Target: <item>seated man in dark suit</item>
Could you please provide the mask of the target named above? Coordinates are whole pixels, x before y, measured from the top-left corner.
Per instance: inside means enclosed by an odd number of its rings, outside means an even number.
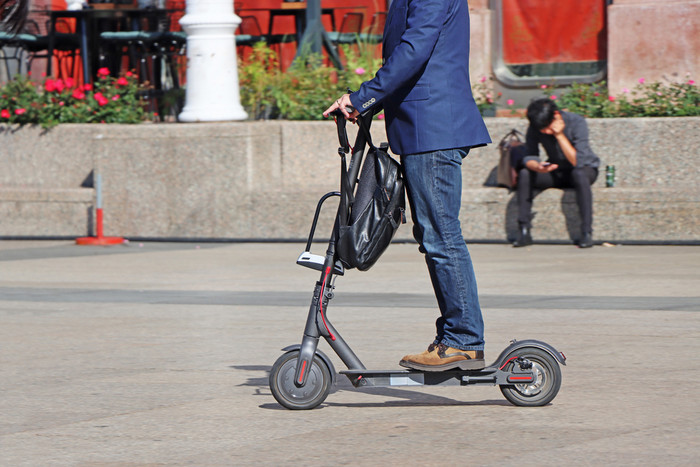
[[[518,172],[517,195],[519,232],[514,247],[522,247],[532,244],[531,227],[531,213],[534,189],[561,188],[574,188],[581,218],[581,236],[578,242],[579,247],[588,248],[593,245],[592,234],[592,195],[591,186],[597,178],[600,161],[590,148],[587,123],[582,116],[568,112],[560,111],[551,99],[543,98],[534,101],[528,106],[527,115],[530,125],[527,131],[525,145],[520,146],[514,150],[515,167]],[[539,144],[544,147],[548,160],[544,163],[539,157]]]

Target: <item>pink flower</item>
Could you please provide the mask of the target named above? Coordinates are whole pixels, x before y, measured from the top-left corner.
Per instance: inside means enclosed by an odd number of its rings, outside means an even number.
[[[47,79],[44,84],[44,88],[46,92],[51,92],[55,91],[56,88],[54,80],[50,79]]]
[[[85,98],[85,93],[79,88],[77,88],[73,91],[72,96],[72,97],[78,100],[81,100]]]
[[[510,106],[512,106],[514,104],[514,100],[512,99],[508,99],[507,101],[507,105]]]
[[[93,87],[91,83],[87,83],[83,85],[83,90],[85,91],[89,91],[93,90]]]
[[[14,113],[17,115],[21,115],[25,113],[26,111],[26,109],[24,108],[17,108],[19,109],[15,109]]]
[[[600,93],[599,92],[595,92],[593,95],[596,97],[600,96]]]
[[[689,80],[688,80],[687,84],[691,85],[695,85],[695,81],[691,79]]]
[[[638,82],[641,84],[644,84],[645,82],[645,78],[641,77],[643,78],[639,78]]]
[[[608,98],[610,102],[614,102],[615,101],[615,97],[613,96],[609,96]]]
[[[68,77],[64,79],[64,83],[66,88],[73,88],[75,85],[75,81],[73,78],[69,77]]]
[[[655,93],[659,96],[660,96],[664,95],[660,92]]]
[[[383,120],[384,118],[384,114],[382,113],[383,114],[380,114],[376,117],[380,120]]]
[[[555,95],[551,95],[550,98],[552,100],[556,100],[557,98],[557,96]]]
[[[128,81],[125,77],[121,77],[116,81],[116,85],[119,86],[124,86],[128,85]],[[361,74],[362,73],[357,73],[359,74]],[[364,74],[364,69],[363,72]],[[357,70],[355,71],[357,72]]]
[[[355,73],[358,75],[362,75],[367,71],[364,68],[360,67],[359,67],[355,69]]]
[[[97,92],[99,93],[95,93],[93,97],[97,101],[99,106],[103,106],[107,104],[108,104],[109,100],[101,93]]]
[[[60,93],[61,92],[65,89],[65,84],[63,80],[59,79],[58,79],[54,81],[55,89],[56,91]]]
[[[105,77],[109,75],[110,73],[108,68],[107,67],[103,67],[99,69],[98,68],[97,75],[101,77]]]
[[[11,115],[8,109],[2,109],[0,112],[0,117],[5,119],[9,119]]]
[[[622,91],[624,93],[628,93],[630,92],[628,88],[623,88]]]
[[[479,81],[482,83],[484,83],[487,79],[487,77],[486,76],[482,76]]]
[[[58,104],[59,106],[63,106],[65,105],[64,101],[60,101]]]
[[[125,74],[126,77],[131,77],[136,75],[130,71],[127,71]]]
[[[119,95],[115,95],[110,99],[113,101],[117,101],[120,97]]]
[[[547,89],[548,86],[544,84],[540,86],[542,90],[543,89]]]

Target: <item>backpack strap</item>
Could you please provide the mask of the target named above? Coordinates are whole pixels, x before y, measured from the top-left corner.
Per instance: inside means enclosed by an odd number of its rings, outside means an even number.
[[[349,178],[346,155],[350,150],[347,135],[345,118],[341,114],[336,120],[340,145],[338,152],[341,158],[341,195],[338,218],[343,226],[348,224],[349,214],[355,200],[352,185]],[[371,122],[372,116],[364,116],[360,115],[357,119],[358,124],[365,138],[365,144],[372,150],[376,151],[377,148],[373,145],[369,129]],[[352,148],[354,152],[360,148]],[[362,151],[365,151],[363,146]]]
[[[354,196],[349,179],[345,154],[341,154],[341,191],[340,202],[338,210],[338,217],[340,221],[340,225],[344,226],[348,224],[349,214],[350,209],[354,203]]]
[[[371,125],[372,120],[372,116],[365,117],[361,115],[357,119],[358,124],[365,137],[366,142],[370,149],[374,150],[377,148],[373,144],[371,136],[369,129]]]
[[[512,130],[503,137],[499,144],[499,147],[501,147],[508,143],[514,139],[517,141],[522,142],[525,136],[521,132],[514,128]]]

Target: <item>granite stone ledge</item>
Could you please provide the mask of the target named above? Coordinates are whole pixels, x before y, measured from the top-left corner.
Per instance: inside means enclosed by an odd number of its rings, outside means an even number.
[[[622,242],[626,241],[681,242],[700,242],[700,191],[692,189],[677,190],[668,188],[597,188],[593,188],[594,215],[593,220],[594,238],[599,241]],[[503,188],[470,188],[463,190],[461,219],[465,239],[514,241],[518,232],[516,195]],[[573,242],[581,236],[580,219],[574,189],[552,189],[536,194],[533,203],[532,231],[537,240]]]
[[[92,204],[94,201],[95,193],[94,189],[88,188],[79,188],[75,189],[69,188],[57,188],[53,189],[35,188],[8,188],[0,186],[0,201],[5,202],[13,201],[24,202],[60,202],[67,203],[71,202]]]
[[[102,173],[106,231],[111,235],[147,238],[306,239],[318,199],[326,192],[338,190],[340,171],[335,127],[331,121],[311,122],[264,121],[258,122],[120,125],[60,125],[47,132],[38,128],[0,126],[0,216],[0,235],[84,235],[91,222],[93,190],[81,188],[94,169]],[[606,188],[602,170],[594,187],[594,226],[596,238],[618,241],[700,241],[697,222],[700,217],[697,152],[700,142],[700,117],[683,118],[589,119],[591,143],[604,165],[615,164],[618,176],[616,188]],[[473,150],[463,163],[462,222],[465,238],[504,241],[514,234],[514,195],[503,188],[488,187],[498,161],[497,143],[511,128],[527,129],[524,118],[486,118],[494,144]],[[535,199],[534,231],[538,240],[568,241],[578,236],[575,198],[570,190],[547,190]],[[319,239],[329,235],[337,202],[329,200],[318,229]],[[386,139],[381,122],[375,122],[371,131],[376,144]],[[410,224],[400,229],[397,238],[403,240],[412,238]],[[352,124],[349,129],[352,139],[356,130]]]

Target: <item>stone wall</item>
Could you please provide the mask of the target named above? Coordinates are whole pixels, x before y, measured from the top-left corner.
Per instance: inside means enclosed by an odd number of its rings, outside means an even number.
[[[657,0],[616,0],[608,9],[608,82],[610,93],[616,95],[621,94],[624,87],[632,89],[642,77],[648,81],[675,82],[685,82],[688,78],[687,74],[696,80],[700,71],[700,62],[697,57],[700,46],[700,29],[698,21],[700,14],[700,0],[665,0],[661,3]]]
[[[319,196],[338,189],[339,163],[334,123],[272,121],[198,124],[86,125],[62,125],[49,131],[28,127],[0,127],[0,237],[65,237],[91,234],[95,193],[89,176],[96,169],[103,175],[104,234],[132,238],[185,239],[305,239]],[[594,227],[597,240],[624,241],[699,241],[700,191],[697,186],[700,118],[653,118],[589,120],[592,145],[605,164],[615,164],[618,175],[617,187],[605,188],[602,172],[594,188]],[[495,144],[472,151],[463,164],[464,184],[462,222],[466,239],[504,241],[515,233],[514,198],[506,189],[487,186],[499,158]],[[577,210],[572,193],[550,189],[536,198],[533,232],[536,240],[569,241],[577,237]],[[524,132],[526,121],[512,118],[487,118],[487,124],[495,142],[514,126]],[[318,236],[327,238],[337,202],[331,199],[318,228]],[[381,121],[372,128],[375,141],[385,140]],[[410,225],[399,229],[399,239],[410,239]]]
[[[645,78],[646,82],[658,81],[665,82],[685,82],[689,77],[697,81],[700,74],[700,61],[697,54],[700,49],[700,34],[698,18],[700,14],[700,0],[616,0],[607,7],[608,63],[606,78],[611,95],[620,95],[625,88],[632,89],[637,85],[640,78]],[[493,13],[487,0],[470,0],[471,33],[470,70],[472,79],[475,83],[480,77],[492,75],[492,42],[496,40],[492,26]],[[509,96],[525,103],[531,98],[532,90],[527,93],[506,87]]]

